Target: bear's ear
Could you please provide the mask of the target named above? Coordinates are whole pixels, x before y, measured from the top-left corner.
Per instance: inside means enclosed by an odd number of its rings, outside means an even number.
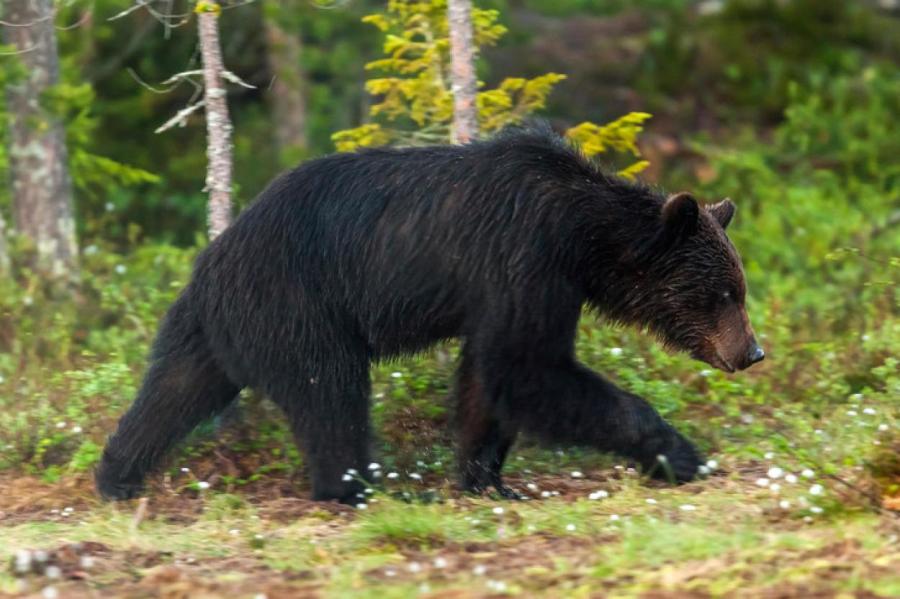
[[[724,230],[728,227],[734,216],[736,208],[733,202],[728,197],[717,203],[707,207],[708,212],[717,220]]]
[[[699,205],[696,199],[690,194],[685,191],[672,195],[666,200],[662,208],[663,233],[664,241],[671,246],[681,241],[696,232],[699,225]]]
[[[659,229],[649,240],[640,246],[636,253],[638,261],[644,262],[657,260],[697,231],[699,226],[700,212],[699,204],[691,194],[682,192],[670,196],[664,203],[661,210]]]

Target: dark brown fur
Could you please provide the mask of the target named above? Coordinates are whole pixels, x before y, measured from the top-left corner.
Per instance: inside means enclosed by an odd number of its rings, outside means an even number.
[[[263,390],[282,408],[308,461],[314,498],[358,502],[361,482],[343,478],[349,468],[365,474],[370,458],[370,362],[417,352],[444,338],[464,339],[457,385],[460,431],[460,468],[463,487],[477,492],[494,485],[504,496],[516,495],[501,484],[502,462],[520,430],[550,442],[586,445],[628,456],[656,476],[682,481],[694,478],[702,461],[696,450],[643,399],[621,389],[577,362],[574,353],[575,328],[585,303],[613,320],[650,328],[669,345],[725,370],[741,368],[762,357],[746,318],[741,260],[723,232],[734,210],[729,202],[702,209],[687,193],[674,196],[606,174],[550,132],[530,130],[507,133],[492,140],[460,146],[370,150],[312,160],[274,181],[248,209],[198,257],[192,280],[161,325],[142,390],[105,449],[97,477],[100,493],[109,498],[130,498],[173,445],[200,422],[225,408],[244,386]]]

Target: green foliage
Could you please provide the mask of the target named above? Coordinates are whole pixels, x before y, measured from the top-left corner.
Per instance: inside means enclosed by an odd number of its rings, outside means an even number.
[[[792,92],[793,102],[771,142],[749,141],[731,149],[699,145],[710,156],[715,176],[707,185],[708,193],[732,197],[739,205],[739,217],[731,235],[744,254],[753,298],[767,298],[773,308],[819,326],[835,326],[838,330],[863,326],[886,311],[896,313],[900,300],[897,289],[900,276],[894,259],[900,246],[900,227],[889,224],[896,214],[900,185],[896,160],[898,141],[885,127],[900,108],[898,71],[870,69],[858,75],[832,78],[826,82],[814,76],[807,85],[796,85]]]
[[[66,146],[69,152],[69,165],[75,189],[84,195],[81,201],[93,200],[95,205],[110,190],[118,187],[159,182],[159,176],[142,169],[134,167],[95,153],[94,138],[97,132],[98,123],[96,115],[90,110],[98,98],[88,83],[60,83],[49,90],[44,101],[49,112],[66,124]],[[81,204],[81,208],[87,208],[86,204]]]
[[[159,182],[158,176],[143,169],[133,167],[98,153],[95,137],[99,124],[93,109],[97,96],[89,84],[64,81],[47,90],[40,101],[48,117],[60,120],[65,126],[69,170],[76,196],[76,210],[82,217],[78,221],[82,228],[81,233],[95,233],[91,226],[95,220],[83,216],[104,212],[107,195],[125,187]],[[6,125],[14,117],[5,110],[5,103],[0,102],[0,120],[4,125],[0,130],[0,183],[10,180],[7,152]],[[5,61],[9,67],[0,77],[0,89],[25,75],[20,59],[6,57]],[[12,200],[7,194],[8,185],[3,185],[0,194],[0,210]],[[46,127],[46,122],[31,124],[38,129]]]
[[[337,132],[332,138],[339,151],[351,151],[358,148],[385,144],[414,145],[449,142],[453,115],[453,98],[450,83],[450,55],[446,0],[430,0],[418,2],[391,0],[386,12],[366,16],[364,21],[377,27],[385,35],[382,50],[385,57],[368,63],[365,68],[387,74],[367,81],[366,90],[378,99],[369,110],[375,121],[356,128]],[[549,73],[533,78],[506,77],[494,89],[480,89],[476,99],[480,132],[486,136],[507,126],[521,123],[530,115],[546,107],[548,96],[556,84],[565,79],[564,75]],[[570,139],[580,144],[590,156],[614,150],[639,156],[635,140],[649,114],[631,113],[610,124],[601,126],[585,122],[566,133]],[[499,11],[473,8],[472,13],[475,46],[480,49],[493,46],[508,30],[498,23]],[[629,165],[621,174],[630,178],[648,166],[645,160]]]
[[[649,44],[639,64],[638,87],[650,98],[669,103],[674,96],[687,101],[696,93],[687,90],[702,90],[702,104],[717,117],[730,120],[753,114],[768,120],[779,119],[789,102],[792,82],[805,79],[812,71],[826,77],[858,71],[868,63],[890,64],[900,57],[896,18],[880,12],[869,3],[838,0],[728,0],[718,3],[706,3],[708,10],[697,10],[688,3],[673,2],[670,7],[661,7],[648,17],[653,23],[648,39]]]

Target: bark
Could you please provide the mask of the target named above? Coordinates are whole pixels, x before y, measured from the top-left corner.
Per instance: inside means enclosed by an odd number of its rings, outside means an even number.
[[[13,224],[18,233],[30,239],[36,250],[34,267],[38,272],[55,277],[70,277],[76,274],[77,254],[71,180],[69,174],[64,128],[58,119],[41,106],[40,100],[48,89],[59,83],[59,64],[55,32],[53,0],[5,0],[3,18],[9,25],[3,26],[4,41],[14,46],[25,69],[25,77],[8,85],[6,91],[7,107],[12,119],[9,135],[9,161],[13,195],[12,210]]]
[[[308,143],[306,127],[307,123],[307,109],[304,85],[304,76],[300,65],[302,50],[302,42],[299,34],[286,31],[274,17],[264,17],[265,31],[268,49],[267,58],[269,68],[274,78],[267,95],[272,111],[275,124],[275,135],[281,157],[293,161],[293,154],[307,149]]]
[[[227,108],[226,91],[222,74],[224,70],[219,37],[218,22],[220,11],[218,3],[206,0],[198,17],[199,36],[203,68],[205,105],[207,128],[207,154],[208,160],[206,184],[209,193],[208,210],[209,238],[214,239],[231,223],[232,151],[232,126]]]
[[[9,271],[10,265],[6,233],[6,224],[1,212],[0,214],[0,276],[6,275]]]
[[[451,88],[454,100],[453,135],[455,143],[466,143],[478,136],[477,108],[476,102],[477,92],[477,82],[475,66],[475,49],[471,10],[471,0],[448,0],[448,18],[451,60]]]

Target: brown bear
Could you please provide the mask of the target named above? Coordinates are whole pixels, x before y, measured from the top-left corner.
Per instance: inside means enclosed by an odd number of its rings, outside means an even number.
[[[504,459],[520,430],[548,441],[588,446],[630,457],[653,475],[686,482],[697,475],[701,460],[693,446],[641,398],[619,388],[577,362],[574,353],[576,325],[584,305],[614,321],[648,328],[670,346],[729,373],[763,359],[745,311],[745,285],[740,258],[724,232],[735,212],[730,200],[703,207],[687,192],[673,195],[605,173],[553,133],[541,128],[510,131],[489,140],[454,146],[366,150],[312,160],[278,177],[239,218],[198,257],[192,279],[162,322],[142,388],[105,449],[97,477],[100,493],[115,500],[134,496],[165,454],[197,424],[226,408],[244,386],[262,390],[284,410],[308,462],[314,498],[358,503],[362,482],[345,474],[351,468],[364,475],[370,460],[370,363],[412,353],[449,338],[463,339],[455,392],[459,414],[459,463],[463,488],[477,492],[493,485],[502,496],[516,496],[500,480]]]

